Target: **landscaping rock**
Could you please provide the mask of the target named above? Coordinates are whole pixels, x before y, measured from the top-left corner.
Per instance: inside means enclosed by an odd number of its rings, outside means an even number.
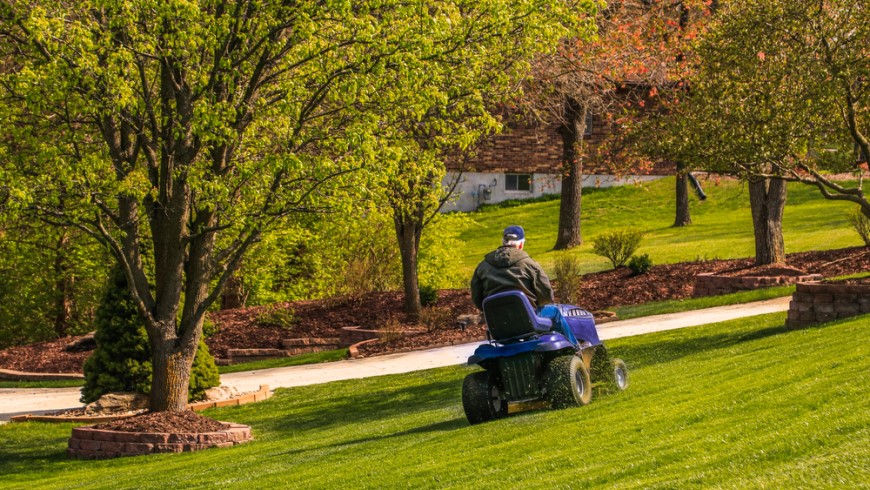
[[[63,351],[70,352],[84,352],[94,350],[96,347],[95,332],[92,331],[67,344]]]
[[[237,388],[230,386],[219,386],[217,387],[210,388],[205,391],[205,400],[210,401],[222,401],[242,395]]]
[[[148,396],[137,393],[109,393],[104,395],[96,401],[89,404],[85,407],[85,413],[89,415],[111,413],[121,413],[148,409]]]

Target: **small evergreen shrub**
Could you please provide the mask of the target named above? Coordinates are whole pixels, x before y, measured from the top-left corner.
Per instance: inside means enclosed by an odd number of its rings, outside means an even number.
[[[434,306],[438,301],[438,290],[432,286],[427,285],[425,286],[421,286],[419,290],[421,305],[424,307]]]
[[[860,209],[857,209],[850,213],[848,217],[850,225],[860,235],[866,246],[870,247],[870,218],[864,215]]]
[[[102,300],[95,314],[95,339],[98,346],[84,364],[85,384],[82,390],[82,403],[91,403],[104,394],[112,392],[129,392],[150,393],[152,371],[151,356],[147,335],[142,321],[130,295],[126,279],[120,267],[115,267],[112,271]]]
[[[593,240],[593,253],[606,258],[612,263],[614,269],[625,265],[628,260],[632,256],[639,246],[644,234],[642,231],[631,229],[622,229],[604,232]]]
[[[98,346],[84,364],[85,385],[82,389],[81,402],[90,403],[111,392],[132,392],[150,394],[152,375],[151,351],[144,324],[131,298],[125,276],[120,267],[115,267],[110,276],[109,283],[95,317],[95,339]],[[219,385],[219,375],[213,358],[209,353],[206,344],[201,339],[193,363],[188,396],[189,400],[200,399],[206,389]]]
[[[644,274],[648,272],[651,268],[653,264],[651,259],[648,254],[644,254],[640,255],[633,255],[628,263],[629,268],[635,276]]]
[[[554,292],[557,300],[565,304],[577,304],[580,299],[580,289],[582,282],[582,278],[579,260],[575,257],[562,256],[555,260],[554,272],[555,288]]]
[[[205,391],[213,387],[220,385],[220,379],[218,370],[213,357],[210,353],[205,342],[201,340],[198,345],[196,354],[193,363],[189,382],[188,395],[188,401],[202,400],[205,396]]]

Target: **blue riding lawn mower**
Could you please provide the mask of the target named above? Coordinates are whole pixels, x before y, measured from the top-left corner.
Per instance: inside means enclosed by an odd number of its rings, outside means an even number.
[[[591,401],[593,384],[606,390],[621,391],[627,388],[629,380],[626,365],[621,359],[609,357],[605,347],[599,338],[592,314],[580,308],[569,305],[546,305],[538,315],[525,295],[519,291],[508,291],[487,297],[482,304],[489,342],[479,346],[468,360],[469,365],[478,365],[485,369],[465,376],[462,388],[463,409],[470,424],[478,424],[528,410],[550,407],[561,408],[586,405]],[[560,315],[565,321],[552,321]]]

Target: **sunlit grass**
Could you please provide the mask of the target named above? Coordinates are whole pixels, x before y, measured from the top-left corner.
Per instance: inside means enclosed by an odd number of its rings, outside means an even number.
[[[504,209],[492,209],[470,214],[475,224],[464,230],[460,237],[465,243],[458,256],[464,276],[469,277],[484,255],[499,245],[503,228],[514,223],[525,227],[527,237],[526,250],[549,271],[557,258],[566,255],[578,258],[585,273],[610,268],[607,259],[594,255],[591,244],[596,235],[613,228],[630,227],[647,232],[638,253],[648,253],[655,264],[676,263],[685,261],[750,257],[754,255],[754,240],[747,190],[740,182],[726,180],[718,183],[701,181],[709,198],[701,203],[692,195],[691,210],[693,225],[674,229],[674,178],[666,178],[651,183],[610,188],[584,190],[581,221],[584,244],[570,251],[557,252],[552,250],[557,234],[559,201],[538,202]],[[805,185],[791,184],[784,216],[784,238],[787,253],[862,245],[860,237],[849,227],[846,213],[852,209],[851,204],[825,200],[816,189]]]
[[[610,351],[626,360],[631,370],[631,387],[622,394],[596,397],[588,407],[556,411],[538,411],[472,427],[464,420],[460,400],[461,380],[474,368],[457,367],[280,390],[269,401],[207,412],[211,417],[252,425],[255,441],[235,448],[101,461],[68,460],[64,453],[71,426],[34,423],[0,425],[0,486],[34,488],[419,488],[858,488],[870,481],[870,424],[866,421],[870,379],[870,316],[803,330],[786,331],[783,313],[609,341]]]

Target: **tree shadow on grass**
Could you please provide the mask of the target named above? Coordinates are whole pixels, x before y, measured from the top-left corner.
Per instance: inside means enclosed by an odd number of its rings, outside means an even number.
[[[294,405],[291,410],[283,411],[279,409],[270,411],[273,416],[254,422],[258,427],[281,434],[296,433],[307,430],[327,430],[333,427],[364,423],[401,416],[413,416],[414,414],[444,408],[445,400],[455,399],[460,404],[461,378],[401,387],[396,387],[373,379],[342,381],[327,385],[334,395],[314,400],[286,399],[282,402]],[[281,403],[280,397],[273,397],[273,401]],[[293,396],[299,396],[297,390]],[[288,411],[293,415],[285,415]]]
[[[66,452],[67,443],[71,433],[71,429],[66,429],[62,435],[41,437],[35,436],[26,440],[26,444],[5,442],[8,446],[0,449],[0,475],[11,475],[27,473],[37,473],[61,463],[69,461]],[[21,429],[27,430],[26,426]]]
[[[285,456],[304,453],[321,450],[329,448],[348,448],[353,446],[407,436],[422,434],[427,434],[452,431],[468,426],[468,421],[464,418],[453,418],[455,419],[445,420],[393,433],[373,435],[356,439],[344,440],[318,446],[290,450],[279,454],[279,456]]]

